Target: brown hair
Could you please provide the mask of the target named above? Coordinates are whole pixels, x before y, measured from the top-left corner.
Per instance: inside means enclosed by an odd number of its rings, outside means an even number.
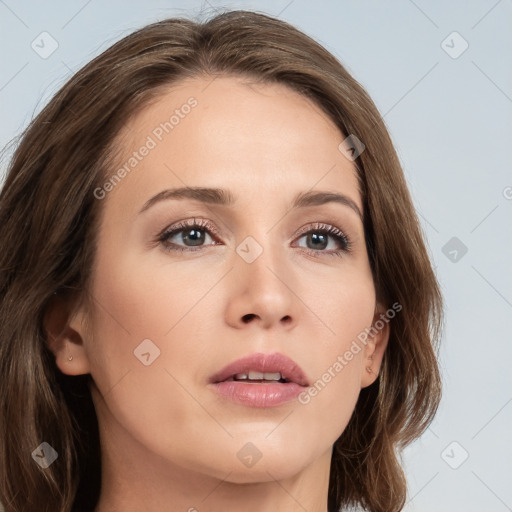
[[[306,35],[281,20],[247,11],[230,11],[199,24],[188,19],[169,19],[144,27],[114,44],[73,76],[27,128],[11,162],[0,199],[0,497],[7,511],[69,512],[75,506],[94,508],[98,496],[100,479],[99,444],[96,419],[88,389],[89,376],[71,377],[61,374],[47,345],[43,321],[46,308],[57,295],[71,301],[86,300],[101,201],[95,200],[94,191],[112,171],[108,166],[114,140],[124,123],[165,87],[187,77],[227,74],[247,77],[253,80],[282,83],[315,101],[339,128],[344,137],[354,134],[366,147],[355,162],[363,195],[365,235],[378,301],[387,306],[397,302],[403,309],[392,321],[390,337],[378,379],[362,391],[349,424],[334,445],[329,486],[328,507],[330,512],[349,505],[360,505],[372,512],[400,511],[405,503],[406,481],[397,457],[398,451],[420,435],[432,420],[440,399],[440,380],[436,355],[442,320],[441,296],[399,161],[381,116],[365,90],[328,51]],[[30,455],[44,440],[58,451],[58,460],[43,471]]]

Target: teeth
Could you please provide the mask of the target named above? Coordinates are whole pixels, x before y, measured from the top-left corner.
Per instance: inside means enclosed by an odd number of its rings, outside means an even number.
[[[244,373],[236,374],[235,377],[236,380],[259,380],[278,381],[282,379],[280,372],[272,373],[264,373],[250,370],[248,374]]]

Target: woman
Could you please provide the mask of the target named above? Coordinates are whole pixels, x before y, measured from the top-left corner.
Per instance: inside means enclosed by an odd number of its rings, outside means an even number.
[[[14,156],[0,196],[0,373],[0,499],[7,511],[134,510],[262,511],[283,510],[334,511],[357,505],[374,512],[402,510],[407,486],[397,457],[400,450],[423,432],[437,411],[441,383],[435,353],[441,324],[441,297],[400,165],[382,119],[367,93],[325,49],[284,21],[245,11],[233,11],[201,23],[175,18],[152,24],[124,38],[84,67],[61,89],[28,128]]]

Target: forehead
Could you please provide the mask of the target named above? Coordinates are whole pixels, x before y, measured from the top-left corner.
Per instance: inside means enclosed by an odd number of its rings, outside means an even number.
[[[143,202],[143,197],[163,187],[174,186],[200,186],[235,189],[242,195],[253,194],[257,191],[273,191],[269,201],[285,195],[294,196],[299,192],[312,188],[329,189],[348,194],[362,211],[362,204],[355,166],[337,148],[344,137],[329,117],[311,100],[282,84],[257,84],[241,77],[226,77],[186,79],[165,89],[125,125],[117,140],[117,160],[114,168],[125,166],[129,175],[112,195],[123,196],[131,192]],[[142,151],[145,146],[151,149]]]

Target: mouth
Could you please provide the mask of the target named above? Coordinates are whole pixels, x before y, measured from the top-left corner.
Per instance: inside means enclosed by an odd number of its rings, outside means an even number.
[[[238,404],[253,407],[270,407],[280,405],[294,399],[309,385],[304,372],[299,365],[289,358],[279,353],[269,354],[257,353],[245,357],[231,363],[210,377],[209,384],[212,389],[222,396]]]
[[[253,370],[251,370],[247,373],[239,373],[228,378],[223,382],[236,381],[251,383],[276,383],[274,382],[285,383],[290,382],[289,380],[283,377],[280,372],[271,373],[265,372],[265,373]]]
[[[288,357],[278,353],[270,354],[256,353],[237,360],[229,364],[215,374],[210,379],[210,383],[217,383],[230,381],[234,381],[258,383],[293,383],[303,386],[309,386],[304,372],[299,365]]]

